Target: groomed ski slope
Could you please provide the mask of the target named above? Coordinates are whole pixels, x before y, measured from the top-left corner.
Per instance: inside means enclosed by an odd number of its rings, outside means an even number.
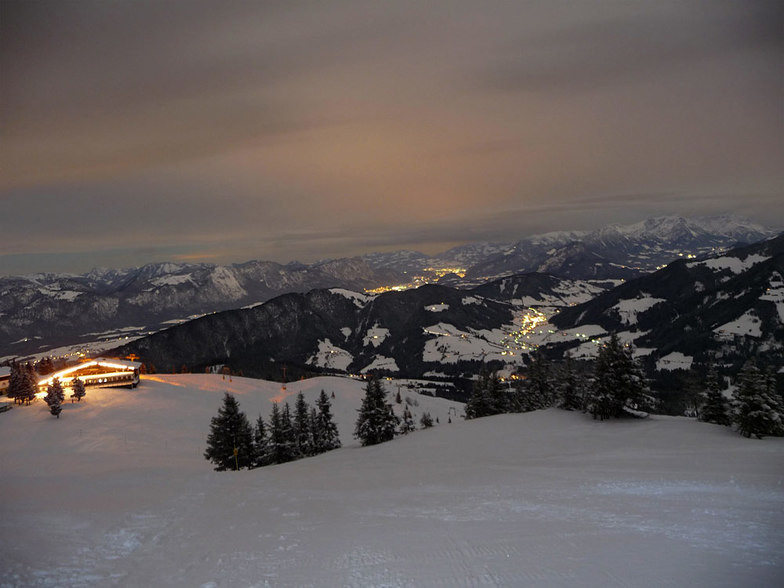
[[[451,407],[463,411],[458,403],[418,396],[415,411],[429,410],[441,424],[376,447],[362,448],[350,438],[364,383],[346,379],[322,378],[287,385],[288,401],[302,388],[311,404],[320,390],[336,393],[332,406],[346,446],[318,457],[251,471],[216,473],[202,456],[210,419],[217,411],[224,391],[233,391],[250,420],[269,414],[271,397],[282,398],[279,384],[246,379],[201,375],[146,376],[138,389],[90,390],[84,404],[67,404],[59,421],[50,416],[43,403],[0,414],[0,456],[2,511],[0,518],[0,586],[419,586],[782,586],[784,574],[784,439],[747,440],[726,428],[682,418],[652,417],[643,421],[595,422],[585,415],[554,410],[447,423]],[[388,382],[391,400],[397,387]]]

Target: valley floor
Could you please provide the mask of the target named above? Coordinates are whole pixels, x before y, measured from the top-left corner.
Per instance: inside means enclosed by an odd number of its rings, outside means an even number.
[[[289,384],[285,393],[275,383],[207,375],[147,376],[139,388],[91,391],[83,404],[67,404],[60,419],[52,418],[42,403],[0,414],[0,493],[3,505],[0,517],[0,585],[5,586],[576,586],[781,586],[784,575],[784,439],[747,440],[728,429],[683,418],[653,417],[643,421],[595,422],[585,415],[554,410],[462,422],[460,404],[416,395],[416,412],[428,410],[441,424],[379,446],[362,448],[350,437],[364,384],[348,379],[322,378]],[[272,399],[292,401],[301,388],[311,404],[321,389],[335,393],[333,408],[345,444],[342,449],[306,460],[249,471],[217,473],[202,456],[210,419],[217,411],[224,391],[233,391],[250,420],[269,414]]]

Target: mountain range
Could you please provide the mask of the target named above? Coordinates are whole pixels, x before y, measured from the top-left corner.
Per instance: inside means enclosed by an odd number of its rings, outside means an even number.
[[[372,296],[342,289],[330,289],[283,295],[256,307],[209,315],[132,342],[116,350],[121,354],[134,353],[163,371],[202,370],[215,365],[228,365],[244,374],[268,378],[278,377],[281,364],[287,364],[294,373],[317,372],[386,374],[412,378],[472,375],[484,366],[513,371],[526,365],[530,351],[539,348],[556,359],[567,354],[577,358],[595,355],[599,343],[613,332],[635,345],[638,355],[647,361],[651,369],[668,370],[709,363],[733,373],[751,356],[765,367],[780,369],[784,364],[784,235],[702,259],[675,261],[659,271],[622,283],[606,292],[591,282],[576,281],[535,273],[506,277],[468,290],[433,284],[399,292],[388,292]]]
[[[255,261],[231,265],[160,263],[126,270],[96,270],[84,275],[40,274],[0,278],[0,357],[22,356],[81,341],[145,335],[188,319],[211,313],[259,304],[286,293],[304,293],[317,288],[341,288],[358,291],[392,285],[431,282],[468,289],[508,276],[524,273],[548,274],[559,279],[582,280],[628,279],[645,274],[676,258],[695,257],[769,237],[773,231],[735,217],[688,219],[680,217],[660,217],[632,225],[614,225],[592,232],[557,232],[530,237],[514,243],[480,243],[461,246],[432,257],[413,251],[369,254],[361,257],[322,261],[312,264]],[[464,271],[464,278],[448,271]]]

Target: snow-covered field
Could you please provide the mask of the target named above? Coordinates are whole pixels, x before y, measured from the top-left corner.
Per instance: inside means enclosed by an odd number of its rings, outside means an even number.
[[[289,384],[283,393],[279,384],[215,375],[147,376],[138,389],[91,390],[83,404],[67,404],[59,421],[50,416],[42,403],[0,414],[0,457],[2,508],[0,519],[0,585],[17,586],[642,586],[782,586],[784,574],[784,439],[747,440],[722,427],[671,417],[598,423],[583,415],[555,410],[462,422],[460,404],[400,391],[418,402],[413,412],[429,411],[441,424],[376,447],[362,448],[350,438],[364,383],[348,379],[322,378]],[[210,418],[217,412],[224,390],[233,391],[249,418],[269,414],[271,399],[292,398],[301,388],[311,403],[320,390],[335,392],[334,411],[346,446],[340,450],[288,464],[249,471],[217,473],[202,456]],[[392,399],[397,383],[386,382]]]

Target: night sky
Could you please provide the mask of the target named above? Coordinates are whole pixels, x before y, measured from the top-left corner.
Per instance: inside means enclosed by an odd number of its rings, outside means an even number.
[[[160,1],[0,1],[0,275],[140,265],[152,261],[242,262],[250,259],[310,261],[392,249],[418,249],[431,254],[468,241],[512,241],[534,233],[566,229],[586,229],[663,214],[703,215],[735,212],[772,227],[784,227],[784,5],[779,1],[656,0],[648,1],[348,1],[306,2]]]

